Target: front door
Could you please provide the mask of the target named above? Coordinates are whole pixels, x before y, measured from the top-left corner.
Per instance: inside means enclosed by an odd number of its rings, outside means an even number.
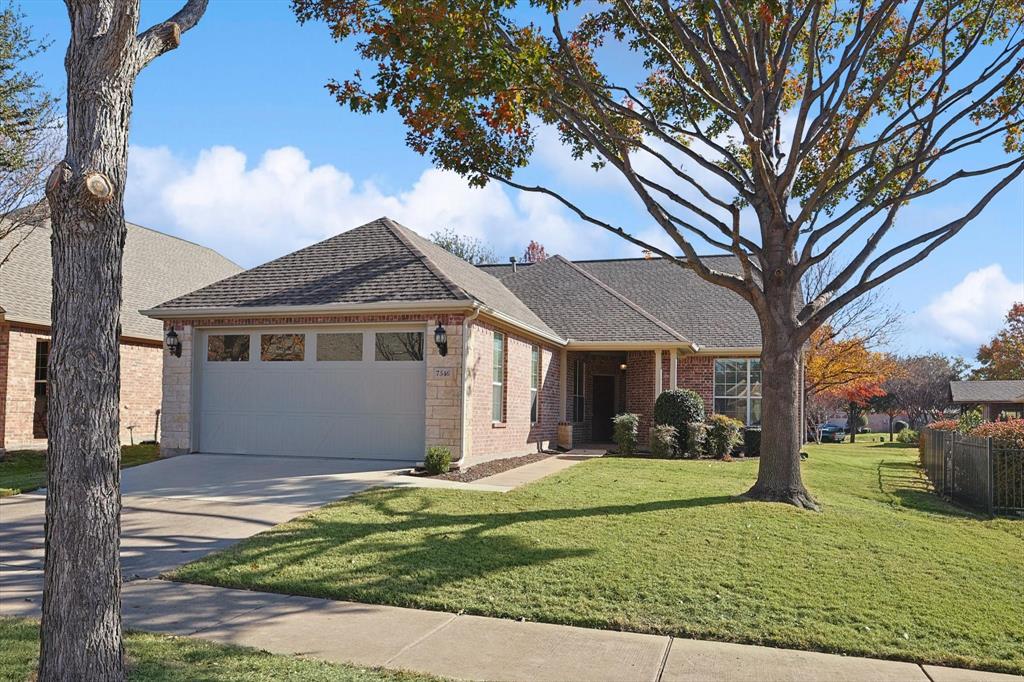
[[[613,419],[615,415],[615,378],[611,376],[595,375],[593,379],[593,412],[592,439],[596,442],[611,442],[613,434]]]

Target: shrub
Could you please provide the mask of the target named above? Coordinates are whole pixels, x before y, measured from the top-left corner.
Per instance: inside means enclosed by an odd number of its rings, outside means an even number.
[[[965,435],[973,433],[972,431],[983,424],[984,420],[979,410],[971,410],[962,413],[957,421],[957,426],[956,430]]]
[[[627,456],[631,456],[635,454],[638,436],[639,415],[631,413],[623,413],[614,417],[613,422],[614,428],[613,437],[619,454]]]
[[[743,444],[744,454],[749,457],[760,455],[761,439],[761,427],[746,427],[743,432]]]
[[[678,430],[673,426],[665,424],[656,425],[652,430],[651,439],[651,448],[652,456],[656,458],[667,459],[674,459],[679,457],[678,437],[679,438]]]
[[[685,446],[682,451],[684,457],[698,459],[704,450],[707,432],[707,426],[702,422],[688,424]]]
[[[893,424],[893,432],[898,433],[909,428],[909,424],[905,421],[901,420],[896,420]]]
[[[656,425],[663,424],[674,426],[678,432],[680,450],[685,448],[688,437],[687,431],[689,424],[703,422],[705,415],[703,399],[694,391],[687,389],[674,389],[661,393],[656,400],[654,408],[654,421]]]
[[[856,416],[854,421],[856,425],[859,429],[863,429],[867,427],[869,423],[868,415],[863,411],[859,411]],[[859,430],[858,432],[864,432]]]
[[[431,446],[427,450],[424,460],[424,468],[428,474],[434,475],[446,473],[450,470],[451,460],[451,453],[448,448],[439,446]]]
[[[1003,448],[1016,449],[1024,449],[1024,419],[1013,419],[1002,422],[985,422],[976,427],[970,434],[974,436],[992,438],[994,446]]]
[[[927,428],[934,430],[947,431],[953,431],[957,430],[958,424],[957,420],[948,419],[944,420],[939,420],[928,424]]]
[[[915,431],[909,428],[904,428],[897,433],[895,438],[897,442],[904,444],[910,444],[917,443],[920,435]]]
[[[719,458],[731,453],[733,449],[740,441],[740,431],[743,426],[741,422],[725,415],[717,414],[712,416],[708,422],[705,452],[712,457]]]

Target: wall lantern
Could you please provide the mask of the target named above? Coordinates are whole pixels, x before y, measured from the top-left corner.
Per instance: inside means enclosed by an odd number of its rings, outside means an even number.
[[[439,354],[443,357],[447,356],[448,348],[447,335],[444,327],[439,320],[437,327],[434,329],[434,340],[438,350]]]
[[[623,363],[619,365],[619,369],[622,371],[626,371],[627,369],[627,364],[625,363]]]
[[[165,341],[168,352],[175,357],[181,357],[181,343],[175,330],[172,328],[166,333]]]

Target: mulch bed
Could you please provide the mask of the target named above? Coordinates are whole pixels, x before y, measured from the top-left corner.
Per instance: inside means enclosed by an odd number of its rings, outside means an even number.
[[[522,456],[497,459],[475,465],[469,468],[429,477],[441,480],[446,480],[462,482],[470,482],[555,456],[560,453],[550,452],[542,452]],[[422,472],[417,472],[413,475],[428,477]]]

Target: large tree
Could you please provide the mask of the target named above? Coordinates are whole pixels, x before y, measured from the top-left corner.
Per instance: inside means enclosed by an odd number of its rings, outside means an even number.
[[[120,612],[119,515],[119,352],[123,249],[126,233],[123,211],[130,120],[135,79],[154,58],[180,45],[182,33],[194,27],[206,9],[206,0],[191,0],[167,20],[139,33],[139,0],[66,0],[72,32],[65,59],[67,75],[67,141],[64,159],[54,168],[45,186],[52,218],[52,259],[53,267],[52,338],[49,359],[48,442],[45,556],[39,676],[41,680],[120,680],[125,677]]]
[[[1006,316],[1006,325],[988,343],[981,346],[976,356],[980,365],[972,374],[972,378],[986,380],[1024,380],[1024,301],[1012,305]]]
[[[951,358],[938,354],[902,357],[898,359],[899,372],[895,376],[883,383],[882,388],[885,393],[894,396],[900,407],[907,415],[913,427],[919,429],[930,421],[938,418],[952,408],[949,382],[962,379],[966,372],[966,364],[961,358]]]
[[[430,235],[431,241],[451,253],[474,265],[495,263],[497,258],[493,249],[483,241],[475,237],[459,234],[451,228],[446,228],[435,232]]]
[[[24,21],[24,16],[16,6],[9,4],[0,8],[0,269],[11,258],[15,250],[45,215],[41,201],[45,177],[58,157],[58,138],[59,126],[55,100],[42,85],[39,75],[26,69],[26,63],[49,45],[34,36]]]
[[[901,274],[954,236],[1024,171],[1021,119],[1022,4],[1008,0],[674,0],[623,0],[616,2],[477,0],[293,0],[299,20],[325,20],[336,40],[353,39],[366,68],[327,86],[340,102],[361,113],[392,109],[405,121],[409,146],[479,185],[492,180],[557,199],[583,220],[611,231],[741,296],[755,309],[762,330],[763,432],[758,477],[748,497],[816,507],[800,476],[800,351],[815,329],[859,297]],[[554,126],[572,155],[620,173],[646,214],[622,225],[578,202],[553,185],[533,186],[513,175],[529,162],[539,126]],[[906,205],[934,193],[952,191],[965,210],[933,222],[895,227]],[[798,289],[808,269],[831,255],[844,259],[831,281],[808,303]],[[736,269],[719,269],[696,256],[706,246],[736,256]],[[637,236],[653,222],[673,240],[673,250],[659,248]]]

